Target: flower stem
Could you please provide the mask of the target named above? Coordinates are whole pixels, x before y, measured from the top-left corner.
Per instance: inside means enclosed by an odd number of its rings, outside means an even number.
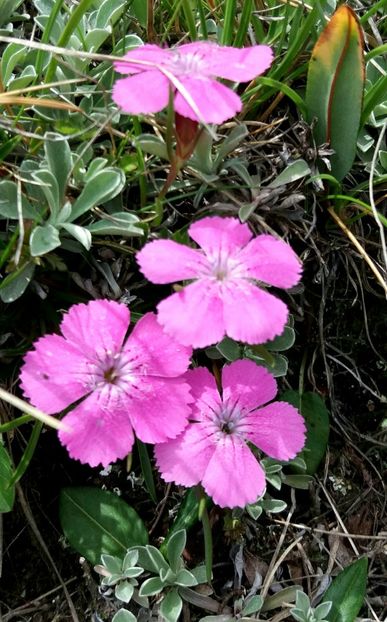
[[[204,492],[201,486],[196,486],[196,493],[199,499],[199,517],[202,522],[204,538],[205,557],[206,577],[208,583],[211,583],[212,577],[213,551],[212,532],[208,514],[206,506],[206,497]]]

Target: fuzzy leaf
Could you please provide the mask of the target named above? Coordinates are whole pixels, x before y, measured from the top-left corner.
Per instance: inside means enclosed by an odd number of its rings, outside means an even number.
[[[167,622],[177,622],[181,612],[182,608],[182,600],[180,596],[176,590],[171,590],[163,599],[160,606],[160,616]]]

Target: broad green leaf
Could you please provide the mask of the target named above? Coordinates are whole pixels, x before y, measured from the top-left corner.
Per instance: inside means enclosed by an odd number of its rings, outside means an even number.
[[[8,303],[14,302],[16,300],[22,295],[32,279],[35,268],[35,263],[29,262],[22,266],[1,281],[0,286],[0,298],[3,302]]]
[[[258,595],[254,595],[246,600],[243,607],[242,614],[244,616],[248,616],[257,612],[261,609],[263,602],[262,597]]]
[[[56,179],[58,187],[59,199],[61,205],[64,200],[66,188],[71,170],[72,166],[72,160],[71,151],[67,141],[63,139],[63,136],[52,132],[48,132],[44,135],[45,141],[44,147],[46,160],[50,171]]]
[[[173,524],[169,530],[160,548],[163,555],[167,555],[167,549],[168,543],[172,536],[177,532],[184,529],[188,531],[192,526],[198,522],[199,518],[199,500],[195,488],[190,488],[185,494],[180,505],[177,515]]]
[[[174,582],[177,585],[185,587],[189,587],[196,586],[198,582],[197,581],[196,577],[191,572],[184,568],[178,572]]]
[[[262,612],[266,611],[270,611],[277,608],[282,607],[284,603],[294,602],[296,598],[296,594],[300,587],[296,586],[290,586],[279,591],[271,596],[266,598],[261,609]]]
[[[264,345],[267,350],[276,352],[285,351],[289,349],[294,345],[295,339],[295,332],[293,328],[289,326],[285,326],[283,333],[274,339],[265,343]]]
[[[286,167],[268,186],[270,188],[274,188],[291,183],[300,179],[311,173],[311,171],[308,165],[304,159],[300,159],[293,162]]]
[[[0,26],[5,25],[15,12],[16,10],[23,1],[24,0],[1,0],[0,24]]]
[[[15,495],[15,486],[9,486],[13,473],[11,461],[8,453],[6,449],[0,441],[0,513],[3,513],[11,511],[13,507]]]
[[[319,145],[328,142],[335,152],[331,160],[333,174],[339,181],[349,172],[355,157],[357,136],[359,129],[364,85],[363,36],[359,22],[353,10],[346,5],[342,5],[335,13],[321,34],[313,50],[308,72],[306,91],[306,102],[309,124],[318,119],[313,129],[315,141]]]
[[[37,74],[34,66],[28,64],[22,71],[18,76],[18,77],[9,82],[8,89],[10,91],[18,89],[22,89],[31,84],[31,83],[37,76]]]
[[[325,593],[322,602],[332,601],[332,607],[326,618],[329,622],[353,622],[357,616],[363,603],[366,591],[368,562],[367,558],[362,558],[352,564],[339,573]]]
[[[166,573],[169,569],[169,566],[165,559],[159,550],[155,547],[151,545],[146,546],[142,546],[138,547],[139,558],[138,559],[138,564],[146,570],[158,574],[162,568]]]
[[[118,19],[119,19],[126,7],[126,2],[123,0],[104,0],[100,6],[97,13],[94,26],[99,29],[106,29],[110,25],[114,25]]]
[[[168,161],[169,159],[168,153],[166,145],[164,141],[158,137],[152,134],[143,134],[136,138],[135,142],[136,146],[140,147],[142,151],[151,155],[154,155]]]
[[[301,400],[298,391],[287,391],[281,396],[281,400],[288,402],[297,408],[304,417],[307,429],[307,438],[305,446],[303,450],[299,455],[306,463],[306,473],[311,475],[315,473],[323,457],[324,457],[329,436],[329,414],[322,399],[317,394],[309,392],[302,394]]]
[[[7,86],[12,74],[13,70],[17,64],[23,60],[26,54],[26,48],[19,44],[13,43],[9,43],[6,47],[2,53],[0,68],[1,72],[2,81],[5,86]],[[1,6],[0,23],[3,21],[3,6]]]
[[[235,341],[228,337],[225,337],[216,347],[216,348],[224,358],[228,361],[234,361],[240,358],[241,348],[238,342]]]
[[[85,213],[90,209],[107,201],[115,197],[122,189],[125,183],[125,177],[122,171],[116,168],[105,168],[93,177],[85,186],[77,199],[72,206],[72,214],[71,219],[74,220]]]
[[[159,612],[161,617],[167,622],[176,622],[179,618],[182,608],[182,600],[180,596],[176,590],[171,590],[163,599],[161,603]]]
[[[248,130],[246,125],[241,124],[236,126],[235,126],[222,142],[218,148],[217,156],[215,162],[215,168],[220,165],[229,154],[236,149],[248,134]]]
[[[128,548],[135,545],[146,545],[148,538],[148,534],[143,522],[134,509],[113,493],[92,487],[71,487],[62,489],[60,496],[60,521],[63,530],[72,547],[94,564],[98,564],[102,554],[124,556]]]
[[[142,583],[139,593],[140,596],[151,596],[155,595],[159,593],[163,590],[164,586],[164,582],[158,577],[153,577],[148,579]]]
[[[59,232],[57,228],[49,223],[43,226],[38,226],[33,229],[30,238],[30,248],[31,256],[34,257],[41,256],[51,251],[60,246],[60,241]]]

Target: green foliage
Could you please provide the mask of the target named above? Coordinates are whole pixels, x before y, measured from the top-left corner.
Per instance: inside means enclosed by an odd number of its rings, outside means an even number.
[[[306,92],[306,103],[309,123],[316,121],[313,132],[317,146],[328,142],[335,152],[331,158],[332,174],[340,181],[350,170],[355,157],[357,137],[359,132],[364,82],[363,36],[356,14],[347,6],[343,5],[336,12],[321,34],[314,48],[309,67]]]
[[[112,555],[125,554],[126,550],[134,544],[146,544],[148,537],[147,531],[136,511],[115,494],[92,487],[74,487],[62,489],[60,497],[60,519],[62,528],[72,547],[94,564],[98,563],[103,554]]]
[[[303,393],[301,397],[297,391],[287,391],[282,395],[282,399],[288,402],[297,408],[304,417],[307,429],[307,438],[305,447],[299,456],[305,461],[307,473],[312,474],[316,472],[321,461],[325,454],[329,436],[329,413],[323,401],[320,396],[314,393]]]
[[[12,464],[8,453],[1,441],[0,443],[0,513],[3,513],[11,511],[13,507],[15,495],[15,489],[14,485],[11,485],[11,481],[13,473]]]
[[[327,617],[328,622],[353,622],[357,616],[363,603],[365,596],[367,580],[368,561],[366,557],[357,560],[338,574],[324,595],[323,602],[332,601],[332,607]]]
[[[311,607],[309,597],[305,593],[300,590],[298,590],[296,594],[296,603],[294,608],[290,612],[293,618],[298,622],[327,622],[326,618],[332,606],[332,602],[328,601],[321,604],[314,608]]]

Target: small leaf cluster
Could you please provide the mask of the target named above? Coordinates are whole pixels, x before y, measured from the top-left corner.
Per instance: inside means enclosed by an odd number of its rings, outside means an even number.
[[[315,608],[311,607],[309,596],[299,589],[296,594],[296,606],[290,610],[292,617],[298,622],[327,622],[325,619],[329,613],[333,603],[330,601],[322,603]]]
[[[182,609],[182,597],[179,592],[179,588],[193,587],[206,581],[205,566],[200,566],[190,571],[185,568],[182,556],[186,543],[186,530],[179,530],[169,539],[166,549],[166,557],[153,545],[135,546],[130,548],[123,560],[115,556],[107,555],[101,555],[102,564],[95,567],[96,571],[103,576],[101,586],[114,587],[115,595],[119,600],[127,603],[132,599],[143,607],[149,607],[148,598],[152,596],[161,596],[159,611],[160,617],[167,622],[177,622]],[[135,618],[132,613],[128,618],[126,610],[122,609],[115,615],[114,622],[128,621],[133,622]],[[140,588],[138,578],[144,573],[151,574],[142,582]]]

